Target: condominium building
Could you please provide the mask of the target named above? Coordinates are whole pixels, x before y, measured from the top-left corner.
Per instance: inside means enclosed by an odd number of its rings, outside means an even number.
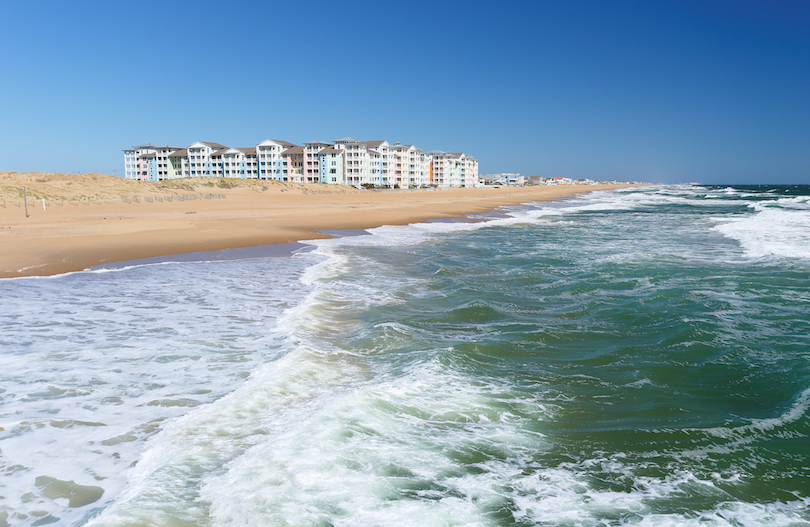
[[[431,183],[441,187],[462,187],[471,188],[475,186],[478,179],[478,161],[471,157],[463,153],[453,153],[437,151],[432,151],[427,153],[430,159],[429,171]]]
[[[397,183],[401,188],[420,187],[429,183],[429,160],[428,155],[412,145],[407,145],[397,142],[391,147],[393,158],[394,172]]]
[[[474,187],[478,177],[478,161],[466,154],[437,151],[424,152],[413,145],[391,144],[385,140],[365,141],[350,136],[333,142],[313,141],[300,146],[285,141],[268,139],[248,148],[234,148],[211,142],[196,142],[184,148],[168,145],[161,146],[149,144],[139,145],[124,151],[125,178],[154,181],[179,178],[216,177],[273,180],[300,183],[321,183],[360,186],[412,188],[432,185],[442,187]]]
[[[335,147],[334,145],[331,145],[319,151],[318,156],[320,167],[320,182],[330,184],[345,184],[345,168],[344,151]]]
[[[283,152],[290,148],[296,146],[291,143],[284,141],[268,139],[257,144],[256,149],[259,166],[258,179],[285,180],[287,166],[283,156]]]
[[[169,155],[180,149],[180,147],[168,145],[161,146],[150,144],[136,145],[130,149],[124,150],[125,172],[125,178],[129,179],[146,180],[154,181],[179,177],[174,171],[169,160]]]
[[[319,153],[332,145],[329,143],[318,141],[304,143],[303,162],[303,172],[304,182],[309,183],[317,183],[321,181],[321,161]]]

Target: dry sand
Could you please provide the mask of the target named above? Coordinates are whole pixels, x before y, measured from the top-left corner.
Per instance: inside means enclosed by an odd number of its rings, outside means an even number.
[[[318,230],[359,229],[396,224],[404,224],[436,218],[451,218],[489,211],[501,206],[555,199],[564,196],[627,185],[577,186],[573,185],[468,189],[370,191],[331,185],[306,185],[254,180],[187,179],[162,182],[137,182],[111,176],[31,173],[21,174],[0,172],[0,278],[37,275],[44,276],[85,269],[100,264],[166,255],[273,244],[328,237]],[[22,198],[24,186],[26,191],[28,218]]]

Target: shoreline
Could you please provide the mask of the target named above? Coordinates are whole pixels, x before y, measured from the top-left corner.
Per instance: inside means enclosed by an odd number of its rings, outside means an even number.
[[[125,202],[105,201],[76,203],[64,202],[29,203],[26,218],[22,206],[6,204],[0,211],[0,278],[31,276],[50,276],[83,270],[107,264],[193,253],[281,244],[332,237],[324,231],[366,229],[387,225],[400,225],[436,219],[458,218],[493,211],[499,207],[552,200],[593,191],[640,186],[636,184],[576,186],[572,185],[486,188],[373,191],[323,185],[295,186],[264,182],[261,190],[248,186],[213,190],[223,197],[216,199]]]

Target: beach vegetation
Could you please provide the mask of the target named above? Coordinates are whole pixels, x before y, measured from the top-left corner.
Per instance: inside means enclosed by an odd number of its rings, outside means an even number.
[[[195,191],[194,187],[187,183],[183,181],[179,180],[164,180],[156,183],[159,188],[166,189],[176,189],[180,190]]]
[[[21,173],[0,171],[0,203],[23,203],[23,188],[30,204],[35,200],[45,199],[49,202],[80,202],[114,200],[131,200],[135,197],[144,198],[148,196],[168,196],[179,191],[198,193],[211,192],[213,188],[228,189],[250,189],[261,191],[285,188],[292,190],[306,190],[317,193],[327,189],[331,192],[345,192],[349,187],[337,185],[303,184],[269,180],[229,178],[181,178],[156,181],[146,181],[130,180],[110,175],[95,174],[47,173]]]

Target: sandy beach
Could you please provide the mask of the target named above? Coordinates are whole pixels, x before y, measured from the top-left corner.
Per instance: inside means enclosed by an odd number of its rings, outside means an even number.
[[[364,190],[332,185],[309,185],[253,180],[177,180],[162,182],[136,182],[110,176],[96,175],[0,173],[0,278],[51,275],[80,270],[102,264],[167,255],[284,243],[300,240],[329,237],[321,230],[360,229],[422,221],[429,219],[461,217],[519,203],[551,200],[579,193],[618,187],[623,185],[580,186],[576,185],[428,190]],[[23,186],[27,197],[27,210],[22,198]]]

